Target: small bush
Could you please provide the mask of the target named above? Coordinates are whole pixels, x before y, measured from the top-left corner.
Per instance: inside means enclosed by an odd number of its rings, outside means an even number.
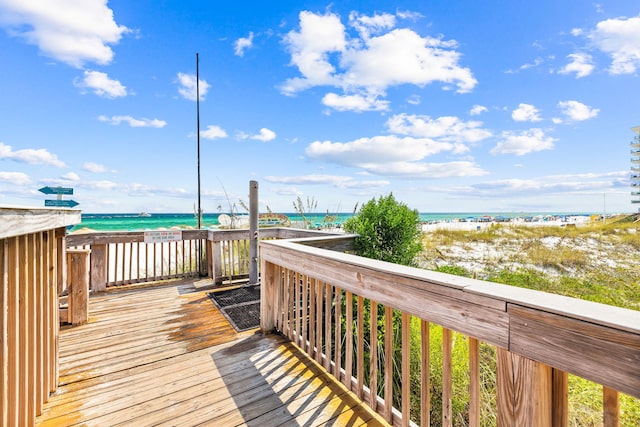
[[[381,197],[377,200],[373,199],[363,205],[357,215],[348,219],[344,225],[344,231],[359,234],[355,241],[355,249],[357,254],[365,257],[405,265],[416,266],[415,257],[422,251],[422,246],[419,240],[421,233],[418,227],[419,223],[419,214],[417,210],[411,210],[404,204],[396,201],[393,195],[389,195],[385,197]]]

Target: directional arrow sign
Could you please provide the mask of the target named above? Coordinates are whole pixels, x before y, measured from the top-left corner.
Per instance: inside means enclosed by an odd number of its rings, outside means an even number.
[[[70,195],[74,194],[73,193],[73,188],[63,187],[53,187],[47,186],[40,189],[38,190],[41,192],[45,194]]]
[[[78,202],[77,202],[73,200],[45,200],[45,206],[48,207],[61,207],[72,208],[78,205]]]

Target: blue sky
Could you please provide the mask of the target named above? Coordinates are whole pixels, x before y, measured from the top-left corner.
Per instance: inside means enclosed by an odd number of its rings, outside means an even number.
[[[42,206],[45,196],[37,191],[41,186],[71,186],[83,212],[192,212],[197,199],[195,71],[199,52],[202,208],[208,214],[248,199],[249,180],[259,181],[260,209],[290,212],[297,197],[315,199],[318,212],[351,212],[356,204],[392,192],[397,199],[422,212],[633,212],[629,182],[631,127],[640,125],[640,3],[625,1],[586,2],[581,0],[501,1],[343,1],[334,3],[314,1],[243,2],[56,0],[0,0],[0,205]]]

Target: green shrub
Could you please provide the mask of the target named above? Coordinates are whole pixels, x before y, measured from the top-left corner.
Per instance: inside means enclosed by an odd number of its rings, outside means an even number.
[[[381,197],[377,200],[373,199],[362,206],[357,215],[347,220],[344,225],[345,231],[359,235],[355,240],[355,250],[358,255],[374,259],[381,260],[403,265],[416,266],[415,256],[422,251],[420,240],[421,232],[419,228],[419,214],[417,210],[412,210],[402,203],[395,200],[393,193],[385,197]]]

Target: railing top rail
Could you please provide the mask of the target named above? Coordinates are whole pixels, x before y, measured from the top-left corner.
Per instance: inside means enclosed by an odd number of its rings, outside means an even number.
[[[269,238],[286,239],[335,235],[335,233],[317,230],[308,230],[285,227],[265,227],[258,230],[261,238]],[[235,229],[221,230],[208,230],[208,240],[215,241],[242,240],[248,238],[249,229]]]
[[[334,251],[286,240],[261,241],[261,258],[274,262],[292,260],[290,256],[273,256],[277,253],[283,254],[296,252],[304,255],[310,259],[329,260],[339,263],[353,282],[362,282],[365,274],[371,274],[405,286],[410,286],[418,292],[439,292],[451,295],[450,290],[460,291],[459,296],[476,304],[491,301],[488,305],[496,308],[496,303],[510,303],[529,308],[580,320],[633,333],[640,337],[640,311],[632,310],[550,293],[522,288],[491,282],[380,261]],[[360,295],[374,299],[376,295],[370,295],[370,286],[352,290]],[[290,268],[294,269],[299,266],[296,260],[288,261]],[[474,299],[472,296],[483,297]],[[339,277],[344,275],[335,274]]]
[[[78,232],[67,235],[67,246],[77,246],[99,244],[121,243],[138,242],[144,242],[144,231],[92,231],[88,232]],[[182,230],[182,240],[203,239],[207,237],[207,230],[192,230],[186,229]]]
[[[0,238],[4,238],[11,237],[64,227],[80,223],[81,221],[81,211],[69,209],[33,208],[9,207],[4,207],[0,206]]]

